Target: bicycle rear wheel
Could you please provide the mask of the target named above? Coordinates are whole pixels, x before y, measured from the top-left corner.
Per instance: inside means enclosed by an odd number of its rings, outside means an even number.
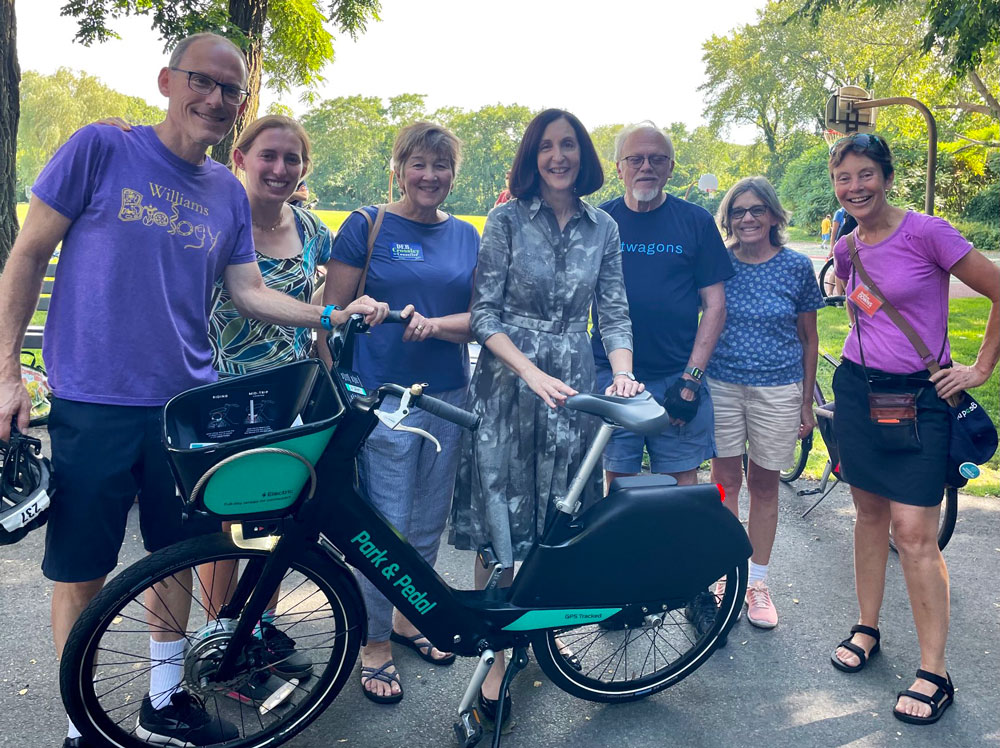
[[[806,467],[811,449],[813,438],[811,433],[805,437],[797,440],[792,463],[788,469],[779,472],[779,480],[786,483],[791,483],[799,478]]]
[[[834,270],[834,260],[832,257],[825,262],[820,271],[818,277],[819,289],[824,298],[836,295],[836,278]]]
[[[684,608],[630,606],[614,616],[623,625],[605,628],[598,624],[537,631],[533,634],[531,644],[540,667],[559,688],[579,698],[600,702],[630,701],[643,698],[675,684],[692,673],[707,660],[736,621],[743,604],[747,583],[747,562],[742,562],[728,571],[725,594],[716,600],[719,607],[714,626],[701,636],[685,615]],[[556,639],[579,659],[580,670],[575,669],[560,652]]]
[[[938,532],[938,546],[941,551],[945,549],[953,534],[957,518],[958,504],[958,490],[951,486],[946,486],[940,512]],[[898,552],[890,526],[889,543],[890,547],[893,551]]]
[[[67,712],[84,737],[96,745],[135,748],[149,745],[151,739],[141,731],[137,722],[149,688],[151,630],[185,639],[182,688],[202,702],[209,718],[233,725],[236,736],[224,743],[228,747],[251,748],[284,743],[308,725],[335,698],[351,672],[359,650],[364,621],[363,607],[351,575],[313,547],[305,548],[284,575],[276,605],[275,630],[292,639],[296,653],[306,658],[306,673],[282,705],[262,712],[263,698],[248,686],[255,678],[266,677],[275,663],[264,641],[254,636],[239,657],[237,675],[224,683],[213,680],[214,669],[224,653],[238,618],[217,620],[218,606],[230,599],[240,580],[259,572],[268,552],[236,548],[229,535],[215,534],[179,543],[146,557],[114,578],[80,616],[67,641],[60,670],[60,683]],[[185,606],[173,606],[167,616],[154,614],[151,603],[173,585],[180,585],[192,612],[187,616],[175,612]],[[185,739],[184,745],[204,745]]]

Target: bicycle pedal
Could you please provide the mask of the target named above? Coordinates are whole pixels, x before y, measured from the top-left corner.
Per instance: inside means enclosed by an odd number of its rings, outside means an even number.
[[[483,728],[477,710],[474,708],[468,712],[460,715],[460,722],[454,723],[453,727],[458,741],[463,748],[472,748],[480,742],[483,736]]]

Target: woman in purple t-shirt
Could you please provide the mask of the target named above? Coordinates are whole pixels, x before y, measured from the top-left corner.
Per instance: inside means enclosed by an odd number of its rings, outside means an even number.
[[[945,399],[986,382],[1000,357],[1000,270],[978,252],[946,221],[889,205],[887,198],[894,176],[892,155],[886,142],[879,135],[857,134],[840,140],[831,151],[829,165],[837,199],[859,224],[851,236],[841,237],[834,249],[836,276],[845,281],[853,323],[833,385],[836,403],[834,426],[845,480],[849,482],[857,512],[854,559],[860,621],[830,657],[834,666],[845,672],[858,672],[879,649],[879,613],[883,596],[890,523],[907,586],[920,649],[920,668],[913,684],[898,696],[892,714],[902,721],[919,724],[935,723],[955,698],[944,660],[949,618],[949,581],[944,561],[936,542],[948,450],[949,424]],[[947,338],[949,283],[951,274],[991,300],[992,307],[975,365],[967,366],[951,361]],[[917,418],[906,434],[904,425],[895,426],[891,445],[884,426],[874,424],[868,398],[872,391],[915,394]],[[881,293],[908,321],[945,368],[932,376],[904,333],[896,327],[861,280],[849,253],[853,241],[859,261]]]

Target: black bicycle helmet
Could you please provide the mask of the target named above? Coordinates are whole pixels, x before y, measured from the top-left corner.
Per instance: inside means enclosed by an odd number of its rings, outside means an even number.
[[[13,425],[9,443],[0,442],[0,454],[2,458],[2,470],[0,480],[0,545],[9,545],[19,541],[32,530],[44,525],[48,517],[47,511],[50,502],[49,493],[51,477],[51,466],[47,458],[39,457],[42,443],[37,439],[21,434]]]

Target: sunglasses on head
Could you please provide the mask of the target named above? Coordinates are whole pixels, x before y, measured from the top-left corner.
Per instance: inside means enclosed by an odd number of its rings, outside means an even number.
[[[836,148],[842,144],[866,149],[874,143],[882,148],[886,148],[886,142],[877,135],[869,133],[855,133],[837,140],[832,148]]]

